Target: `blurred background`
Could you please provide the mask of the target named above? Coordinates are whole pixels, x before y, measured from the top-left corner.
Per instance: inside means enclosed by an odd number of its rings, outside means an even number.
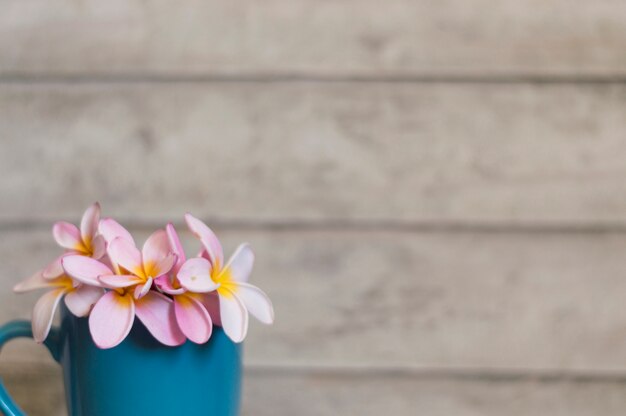
[[[59,254],[49,230],[58,218],[77,223],[83,210],[95,201],[141,238],[171,220],[182,229],[186,210],[207,221],[224,241],[227,253],[247,239],[254,246],[258,261],[251,280],[272,296],[278,318],[271,328],[253,322],[246,345],[245,416],[312,415],[624,415],[626,403],[626,3],[618,0],[575,2],[565,0],[323,1],[304,0],[162,1],[116,0],[2,0],[0,18],[0,281],[0,321],[29,317],[38,294],[13,295],[10,288]],[[29,415],[65,415],[60,372],[43,348],[25,339],[6,346],[0,361],[0,373]],[[195,242],[184,234],[187,246],[195,249]]]

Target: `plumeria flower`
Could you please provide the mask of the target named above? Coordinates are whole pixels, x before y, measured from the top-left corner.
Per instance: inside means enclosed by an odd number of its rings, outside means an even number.
[[[177,255],[177,260],[168,275],[163,275],[155,280],[155,283],[160,290],[173,298],[174,308],[176,319],[179,327],[186,337],[193,342],[200,344],[205,343],[211,336],[213,323],[209,314],[206,308],[203,304],[204,294],[195,293],[181,286],[176,276],[186,259],[183,249],[178,236],[172,224],[171,223],[166,226],[166,231],[171,250]],[[205,289],[209,291],[217,290],[218,284],[212,285],[207,285]]]
[[[43,273],[43,277],[49,279],[58,277],[64,274],[61,264],[61,259],[67,255],[76,254],[87,256],[99,259],[106,254],[105,241],[101,235],[98,235],[98,226],[100,218],[100,205],[96,202],[88,208],[84,213],[81,220],[80,229],[74,225],[70,223],[62,221],[56,222],[53,227],[53,236],[58,245],[66,249],[66,252],[60,256],[44,269]]]
[[[155,338],[165,345],[174,346],[184,343],[185,336],[178,327],[174,312],[173,301],[166,296],[151,289],[154,280],[170,271],[176,261],[176,255],[171,252],[165,230],[158,230],[147,239],[141,251],[128,239],[118,236],[113,239],[108,246],[108,255],[115,268],[115,272],[102,262],[83,256],[65,256],[62,261],[65,271],[76,280],[89,285],[100,286],[110,289],[94,306],[89,318],[89,325],[93,340],[99,348],[112,348],[124,340],[130,331],[136,315]]]
[[[178,280],[183,288],[193,292],[210,292],[217,285],[221,324],[226,334],[235,342],[241,342],[245,338],[248,328],[248,312],[261,322],[267,324],[273,323],[274,313],[271,302],[267,295],[257,287],[247,283],[254,263],[254,255],[249,245],[245,243],[239,246],[228,262],[224,264],[223,250],[221,244],[212,230],[201,221],[190,214],[186,214],[185,219],[189,228],[200,240],[203,246],[202,257],[188,259],[181,267],[177,275]]]
[[[42,343],[48,336],[52,323],[55,311],[58,306],[60,299],[65,296],[64,301],[70,312],[79,317],[87,316],[90,312],[92,307],[105,292],[102,288],[81,284],[73,280],[65,274],[52,278],[44,278],[43,271],[39,271],[29,278],[13,287],[15,292],[20,293],[46,288],[47,289],[52,289],[40,297],[34,307],[32,323],[33,337],[37,342]]]

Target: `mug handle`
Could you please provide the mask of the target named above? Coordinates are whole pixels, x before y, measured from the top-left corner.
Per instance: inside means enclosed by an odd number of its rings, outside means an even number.
[[[6,342],[12,339],[22,337],[33,338],[31,323],[30,321],[22,320],[14,320],[0,327],[0,351]],[[0,378],[0,411],[6,416],[24,416],[24,413],[9,395]],[[50,332],[44,343],[54,359],[58,362],[60,358],[60,329],[52,327]]]

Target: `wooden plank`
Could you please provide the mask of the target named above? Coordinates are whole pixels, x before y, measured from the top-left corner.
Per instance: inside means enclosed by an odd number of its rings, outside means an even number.
[[[263,74],[327,76],[495,76],[517,74],[571,76],[623,76],[626,72],[626,28],[623,23],[626,16],[626,4],[612,0],[602,0],[573,5],[567,0],[500,1],[496,4],[488,0],[453,0],[444,2],[386,1],[384,14],[377,0],[320,2],[286,0],[218,2],[190,0],[181,3],[114,0],[103,4],[97,1],[73,2],[69,0],[29,1],[10,0],[0,18],[0,72],[6,74],[180,74],[184,75]]]
[[[477,379],[433,378],[418,376],[395,376],[297,372],[278,373],[253,370],[246,372],[243,397],[243,415],[256,416],[296,415],[311,416],[359,415],[374,416],[387,413],[399,416],[413,416],[417,412],[434,416],[499,416],[504,414],[514,416],[530,415],[571,416],[601,415],[605,416],[622,415],[626,406],[626,383],[610,381],[575,381],[567,380],[545,381],[530,378],[491,380]],[[19,403],[25,407],[29,416],[66,415],[62,395],[61,376],[59,368],[46,367],[26,371],[10,368],[10,372],[5,371],[7,385]]]
[[[277,321],[271,328],[252,321],[246,349],[246,361],[252,365],[275,365],[338,366],[352,368],[472,368],[625,371],[626,367],[626,312],[622,295],[626,292],[625,265],[622,254],[626,248],[626,234],[546,234],[539,237],[533,233],[408,233],[362,232],[220,231],[229,253],[238,242],[249,240],[256,249],[257,263],[252,281],[267,291],[275,303]],[[7,288],[57,253],[48,235],[39,231],[4,231],[0,239],[0,277]],[[0,321],[18,317],[28,317],[37,295],[19,297],[6,290],[0,292]],[[48,353],[28,340],[7,346],[5,357],[10,361],[49,361]],[[184,238],[192,253],[197,250],[194,240],[185,234]]]
[[[349,83],[241,84],[189,84],[166,85],[86,84],[4,85],[0,87],[0,123],[3,132],[0,160],[0,219],[6,222],[76,216],[93,200],[100,200],[108,213],[141,220],[179,218],[187,209],[201,216],[242,223],[277,222],[341,223],[367,221],[386,223],[561,224],[609,225],[626,221],[626,164],[626,150],[622,133],[626,116],[626,85],[460,84],[353,84]]]
[[[253,416],[290,415],[316,416],[353,415],[374,416],[385,414],[404,416],[423,414],[434,416],[494,416],[509,415],[513,416],[542,415],[561,416],[584,415],[622,415],[626,406],[624,395],[626,387],[623,383],[587,383],[567,382],[545,383],[527,379],[519,382],[508,380],[492,381],[478,380],[430,379],[426,378],[335,375],[316,374],[312,375],[291,374],[283,376],[257,374],[247,377],[243,414]]]

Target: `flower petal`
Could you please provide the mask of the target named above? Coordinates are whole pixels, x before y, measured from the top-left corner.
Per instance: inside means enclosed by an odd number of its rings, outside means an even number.
[[[220,310],[219,295],[216,290],[214,292],[199,294],[192,293],[188,293],[187,295],[193,297],[204,305],[208,312],[212,320],[213,324],[218,326],[222,326],[221,321]]]
[[[114,274],[106,265],[99,261],[92,258],[80,255],[70,255],[62,258],[62,265],[65,272],[73,278],[82,283],[94,286],[102,286],[100,281],[98,280],[98,276]]]
[[[69,253],[65,253],[58,257],[56,259],[43,269],[42,274],[45,279],[53,279],[59,277],[65,273],[62,266],[62,260],[65,256],[76,254],[70,252]]]
[[[182,333],[177,324],[172,300],[168,298],[164,295],[154,291],[150,291],[142,298],[135,301],[136,305],[136,312],[137,316],[155,338],[162,343],[169,346],[173,346],[180,345],[185,342],[185,335]]]
[[[198,301],[186,295],[174,296],[174,309],[178,325],[185,336],[194,343],[203,344],[210,338],[212,331],[212,321],[205,307]]]
[[[123,341],[131,330],[133,324],[135,313],[135,304],[130,294],[121,295],[115,291],[109,291],[96,303],[89,317],[89,327],[95,344],[100,348],[104,349],[114,347]]]
[[[83,284],[74,290],[68,292],[64,299],[66,305],[72,314],[78,317],[84,317],[88,315],[93,305],[103,296],[105,292],[102,288],[86,285]]]
[[[121,237],[118,237],[109,243],[108,249],[108,253],[112,263],[119,265],[131,273],[142,277],[144,276],[142,260],[141,259],[141,254],[134,244],[127,240]]]
[[[60,287],[54,280],[45,279],[43,276],[42,271],[38,271],[30,277],[15,285],[13,289],[15,293],[22,293],[38,289],[54,287]]]
[[[242,243],[237,249],[230,258],[224,269],[228,269],[233,280],[244,283],[248,281],[253,267],[255,257],[253,251],[248,243]]]
[[[72,250],[81,250],[84,248],[80,234],[78,228],[74,225],[70,223],[62,221],[58,221],[53,226],[53,236],[55,240],[61,247]]]
[[[83,242],[91,242],[95,236],[98,229],[98,225],[100,218],[100,206],[97,201],[85,210],[81,220],[80,232]]]
[[[238,343],[243,341],[247,333],[248,327],[248,314],[242,301],[231,291],[224,287],[221,287],[219,292],[220,314],[222,327],[229,338],[234,342]]]
[[[269,298],[262,290],[255,286],[245,283],[237,283],[228,286],[243,303],[248,312],[261,322],[265,324],[272,324],[274,320],[274,312],[271,300]]]
[[[106,242],[103,236],[102,235],[98,235],[91,241],[92,249],[92,257],[95,259],[99,259],[103,257],[106,253]]]
[[[186,261],[186,257],[181,243],[173,224],[169,223],[166,226],[166,231],[168,238],[170,249],[177,257],[177,261],[174,266],[172,270],[176,274],[185,261]]]
[[[182,287],[192,292],[203,293],[214,291],[219,287],[211,278],[211,263],[206,258],[190,258],[182,266],[177,275],[177,277]]]
[[[128,230],[127,230],[116,221],[111,218],[105,218],[100,221],[98,227],[98,231],[104,238],[107,243],[112,242],[115,238],[120,237],[130,242],[135,245],[134,239]]]
[[[188,213],[184,217],[189,228],[195,236],[199,238],[204,247],[208,251],[209,259],[214,267],[222,268],[224,264],[223,251],[221,244],[212,230],[201,221]]]
[[[138,285],[135,287],[134,294],[134,298],[136,299],[140,299],[146,295],[151,288],[153,282],[153,278],[150,277],[143,285]]]
[[[169,273],[176,262],[177,257],[174,253],[170,253],[158,263],[151,268],[147,268],[146,273],[148,276],[157,277]]]
[[[99,276],[98,279],[102,285],[108,288],[123,288],[131,286],[138,284],[143,284],[144,280],[134,275],[122,275],[108,274]]]
[[[155,279],[155,283],[159,290],[167,294],[174,295],[185,293],[187,289],[181,288],[183,287],[177,289],[173,286],[171,280],[170,276],[166,275],[163,275]]]
[[[48,292],[41,296],[35,305],[33,312],[32,323],[33,337],[37,343],[42,343],[47,337],[51,327],[54,314],[60,300],[67,290],[66,288],[59,288]]]
[[[170,253],[172,252],[170,246],[167,234],[165,230],[159,229],[150,235],[144,244],[142,250],[142,260],[144,265],[148,268],[157,264]],[[150,271],[146,270],[146,274]]]

